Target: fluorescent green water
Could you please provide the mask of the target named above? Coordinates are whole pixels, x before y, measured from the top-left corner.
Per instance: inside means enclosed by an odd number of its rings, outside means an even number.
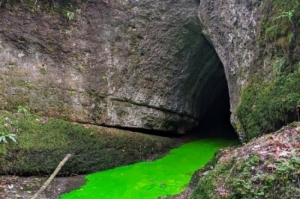
[[[61,196],[61,199],[156,199],[160,196],[175,195],[183,191],[188,184],[194,171],[205,165],[213,156],[216,151],[221,148],[233,144],[233,141],[221,139],[203,139],[197,141],[191,142],[183,145],[175,149],[171,150],[169,154],[152,162],[142,162],[127,166],[120,167],[113,169],[92,174],[86,176],[87,183],[80,188],[69,193]]]

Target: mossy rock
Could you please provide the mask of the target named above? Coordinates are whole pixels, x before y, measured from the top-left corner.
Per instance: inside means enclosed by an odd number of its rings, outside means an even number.
[[[173,139],[143,134],[122,130],[89,125],[83,125],[52,118],[44,118],[33,115],[29,113],[13,113],[5,111],[0,111],[1,132],[14,132],[17,136],[17,144],[11,141],[7,144],[0,144],[5,147],[0,156],[0,174],[35,175],[51,174],[55,168],[65,155],[71,153],[72,157],[64,166],[60,172],[60,175],[82,174],[109,169],[123,165],[127,165],[139,161],[145,160],[154,154],[164,153],[176,145],[176,141]]]
[[[299,144],[300,132],[300,124],[296,123],[293,127],[285,127],[277,132],[253,140],[247,144],[240,147],[223,149],[222,154],[216,157],[217,162],[211,165],[204,170],[201,170],[196,174],[201,177],[191,197],[193,199],[254,199],[252,198],[261,199],[295,199],[300,197],[300,192],[298,182],[300,165],[299,150],[292,146]],[[289,147],[283,148],[279,146],[286,144]]]
[[[300,8],[300,2],[297,0],[292,0],[288,2],[283,0],[266,0],[261,8],[262,17],[258,29],[257,43],[258,45],[256,56],[253,66],[250,70],[249,78],[246,85],[243,88],[239,106],[234,110],[234,114],[238,119],[235,126],[244,142],[248,141],[263,134],[277,130],[281,127],[293,121],[298,120],[300,101],[300,67],[299,44],[299,40],[300,14],[298,11]]]
[[[300,103],[300,74],[297,70],[292,73],[285,73],[281,74],[271,81],[267,82],[263,82],[254,78],[243,91],[241,103],[237,109],[235,114],[239,117],[240,126],[246,134],[245,141],[248,141],[265,133],[274,131],[282,126],[298,119]]]

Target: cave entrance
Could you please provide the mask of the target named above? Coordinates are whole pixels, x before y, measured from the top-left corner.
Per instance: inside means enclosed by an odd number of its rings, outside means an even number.
[[[230,109],[230,99],[229,95],[228,84],[225,73],[223,64],[221,63],[217,66],[219,69],[219,74],[217,78],[213,78],[209,81],[217,81],[219,85],[212,88],[209,86],[211,85],[209,82],[206,86],[206,90],[214,90],[209,98],[210,102],[202,115],[201,119],[199,119],[199,125],[192,130],[192,134],[193,133],[199,134],[204,137],[222,137],[238,139],[238,137],[234,129],[231,124],[230,119],[231,114]]]

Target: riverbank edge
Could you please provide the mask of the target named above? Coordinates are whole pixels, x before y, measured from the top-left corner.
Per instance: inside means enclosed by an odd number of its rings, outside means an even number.
[[[254,198],[264,198],[281,199],[300,198],[300,192],[299,184],[300,174],[300,122],[295,122],[283,127],[280,130],[258,137],[243,145],[238,147],[228,147],[217,152],[215,156],[206,166],[194,173],[193,177],[186,191],[176,196],[167,199],[184,199],[188,198],[195,199],[220,199],[218,198],[230,199],[243,198],[241,199]]]

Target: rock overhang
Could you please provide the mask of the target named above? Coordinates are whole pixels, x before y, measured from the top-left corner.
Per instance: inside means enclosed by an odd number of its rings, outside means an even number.
[[[36,6],[40,6],[42,10],[31,12],[23,8],[24,4],[16,3],[10,8],[22,10],[22,18],[15,12],[11,12],[2,6],[0,23],[4,30],[0,33],[1,47],[0,56],[2,60],[1,64],[1,92],[2,108],[8,109],[18,105],[29,106],[31,110],[42,114],[79,122],[92,124],[156,130],[179,133],[184,133],[196,126],[223,91],[227,86],[222,64],[214,49],[201,33],[201,25],[197,16],[197,4],[194,0],[184,1],[168,1],[158,2],[149,0],[145,2],[113,1],[83,1],[75,6],[67,3],[63,5],[47,5],[54,8],[52,14],[47,7],[43,9],[40,0]],[[66,12],[74,13],[74,19],[68,19]],[[22,26],[23,22],[30,21],[30,26]]]

